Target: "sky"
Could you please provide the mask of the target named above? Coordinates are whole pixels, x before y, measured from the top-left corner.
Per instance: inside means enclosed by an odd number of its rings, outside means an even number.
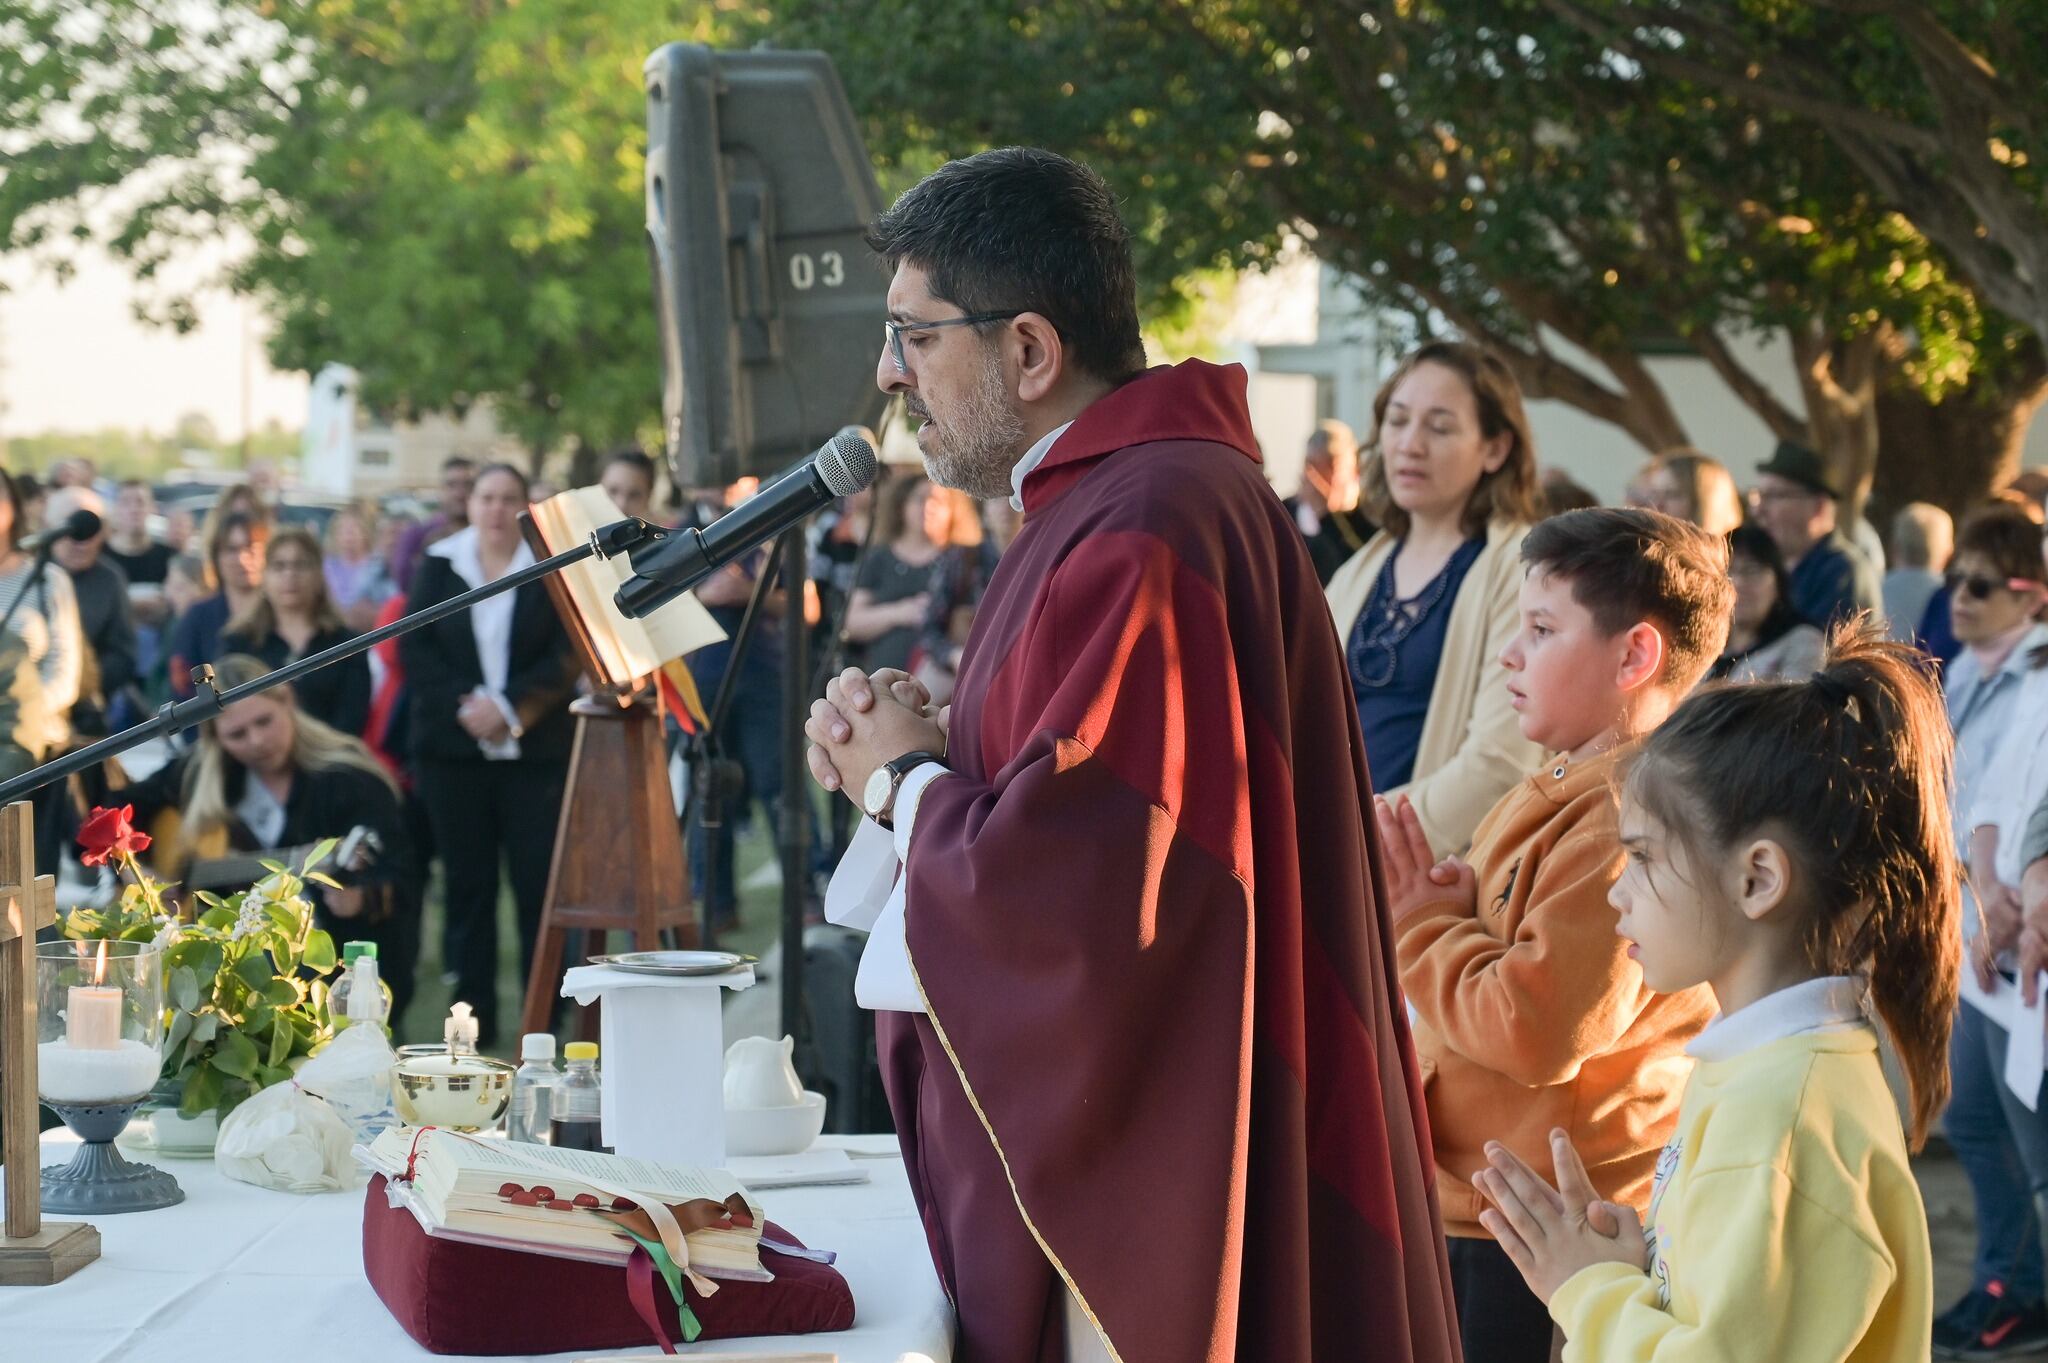
[[[77,274],[64,286],[13,261],[0,274],[9,289],[0,294],[0,431],[23,436],[49,430],[86,431],[114,427],[168,434],[184,412],[202,411],[226,440],[242,436],[243,326],[249,324],[250,426],[259,430],[272,420],[293,431],[304,426],[307,385],[304,375],[275,373],[264,360],[257,311],[219,290],[200,298],[200,328],[184,335],[136,321],[131,309],[138,292],[125,270],[102,254],[83,256]],[[196,251],[180,265],[195,278],[218,269],[219,257]]]

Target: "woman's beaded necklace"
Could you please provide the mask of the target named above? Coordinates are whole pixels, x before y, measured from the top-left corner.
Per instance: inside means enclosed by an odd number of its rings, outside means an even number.
[[[1413,597],[1403,602],[1395,597],[1394,569],[1401,549],[1398,545],[1379,571],[1359,625],[1348,642],[1347,659],[1355,685],[1378,690],[1391,684],[1397,676],[1399,649],[1406,639],[1423,623],[1444,598],[1461,551],[1453,551],[1437,574]]]

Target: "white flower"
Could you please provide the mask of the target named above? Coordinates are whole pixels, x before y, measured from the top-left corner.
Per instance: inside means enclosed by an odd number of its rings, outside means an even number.
[[[263,930],[269,923],[265,902],[252,892],[243,899],[238,912],[237,920],[230,934],[231,940],[240,941],[252,933]]]

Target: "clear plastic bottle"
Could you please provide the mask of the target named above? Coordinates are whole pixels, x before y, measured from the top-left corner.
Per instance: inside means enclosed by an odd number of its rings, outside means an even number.
[[[381,979],[377,945],[373,942],[352,941],[344,944],[342,969],[329,991],[329,1013],[336,1031],[344,1030],[353,1020],[350,1014],[350,998],[354,989],[356,961],[367,958],[371,963],[381,1001],[380,1019],[388,1034],[394,996],[389,984]]]
[[[397,1120],[392,1101],[392,1072],[397,1059],[386,1036],[386,1006],[379,988],[376,956],[360,954],[354,960],[348,975],[347,1018],[350,1027],[320,1054],[317,1077],[311,1079],[312,1090],[328,1100],[350,1126],[356,1139],[366,1143]]]
[[[600,1047],[591,1042],[570,1042],[562,1049],[567,1063],[566,1071],[553,1089],[550,1124],[551,1144],[558,1148],[611,1153],[610,1148],[602,1145],[601,1082],[597,1068]]]
[[[509,1140],[546,1144],[551,1140],[552,1094],[562,1077],[555,1065],[556,1043],[552,1034],[536,1033],[522,1036],[521,1065],[513,1077],[511,1102],[506,1115],[506,1135]]]

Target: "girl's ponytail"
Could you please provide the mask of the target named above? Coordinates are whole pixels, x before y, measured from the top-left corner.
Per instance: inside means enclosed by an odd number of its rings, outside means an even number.
[[[1809,891],[1803,944],[1811,967],[1819,974],[1864,974],[1912,1090],[1909,1135],[1916,1150],[1948,1098],[1947,1044],[1958,995],[1960,960],[1960,873],[1950,819],[1952,739],[1944,707],[1920,655],[1863,627],[1845,626],[1835,632],[1824,668],[1808,680],[1715,687],[1693,696],[1651,736],[1628,778],[1630,793],[1682,841],[1696,865],[1759,831],[1784,840]]]
[[[1869,634],[1838,635],[1814,686],[1846,691],[1844,756],[1867,775],[1868,846],[1841,848],[1843,880],[1858,891],[1866,911],[1814,914],[1807,940],[1816,966],[1837,974],[1867,968],[1871,995],[1897,1052],[1911,1091],[1910,1137],[1916,1150],[1947,1101],[1949,1085],[1948,1041],[1960,989],[1960,870],[1950,815],[1953,736],[1939,694],[1918,657],[1898,644],[1879,645]]]

